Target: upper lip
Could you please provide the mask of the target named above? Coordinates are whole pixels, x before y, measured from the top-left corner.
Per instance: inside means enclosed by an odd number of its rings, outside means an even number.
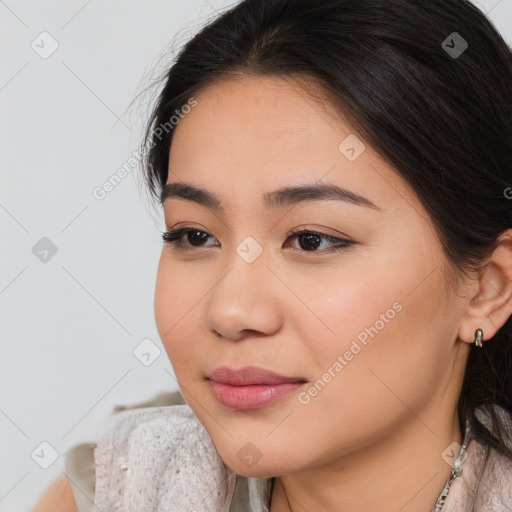
[[[260,367],[249,366],[236,370],[227,366],[222,366],[217,368],[208,375],[208,379],[221,383],[239,386],[257,384],[279,384],[291,382],[306,382],[306,380],[300,377],[286,377]]]

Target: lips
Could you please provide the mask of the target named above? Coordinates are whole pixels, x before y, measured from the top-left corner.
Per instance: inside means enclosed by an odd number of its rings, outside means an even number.
[[[215,369],[208,377],[211,380],[224,384],[228,384],[234,386],[261,385],[272,385],[288,383],[305,383],[306,379],[299,377],[287,377],[259,367],[250,366],[237,370],[231,368],[227,366],[222,366]]]
[[[246,411],[265,407],[285,397],[302,386],[307,381],[300,377],[287,377],[259,367],[246,367],[239,370],[235,370],[226,366],[222,366],[213,371],[208,377],[211,389],[218,403],[228,409],[238,411]]]

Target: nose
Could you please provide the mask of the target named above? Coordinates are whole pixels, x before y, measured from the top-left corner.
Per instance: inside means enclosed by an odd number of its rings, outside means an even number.
[[[262,254],[254,261],[250,263],[236,253],[224,269],[223,276],[214,287],[208,298],[205,315],[205,320],[208,330],[215,333],[219,337],[234,340],[240,340],[248,335],[271,335],[278,331],[281,325],[281,310],[279,306],[279,290],[284,287],[268,267],[269,263],[268,259]]]

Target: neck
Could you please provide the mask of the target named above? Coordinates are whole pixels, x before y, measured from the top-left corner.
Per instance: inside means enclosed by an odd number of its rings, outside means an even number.
[[[416,415],[412,414],[409,420],[391,434],[375,443],[340,460],[336,460],[325,465],[300,472],[276,477],[271,502],[270,512],[359,512],[397,512],[430,512],[450,475],[452,468],[441,456],[452,442],[462,445],[463,435],[456,412],[448,421],[437,413],[421,415],[426,418],[432,418],[427,425]],[[456,448],[453,459],[459,454]]]

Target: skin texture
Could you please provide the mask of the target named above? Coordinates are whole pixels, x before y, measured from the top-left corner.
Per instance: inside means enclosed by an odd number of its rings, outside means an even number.
[[[65,476],[61,476],[51,484],[39,498],[35,506],[31,510],[31,512],[79,512],[76,504],[72,487],[69,481]]]
[[[168,183],[186,182],[219,195],[225,214],[180,198],[169,198],[164,207],[166,227],[191,227],[211,235],[203,240],[181,238],[191,251],[180,251],[165,243],[160,259],[155,294],[155,321],[185,399],[208,431],[222,459],[238,474],[255,477],[277,476],[270,511],[402,512],[427,511],[433,506],[452,469],[440,455],[454,441],[462,443],[462,431],[455,412],[464,369],[476,327],[484,330],[484,341],[493,336],[512,312],[511,247],[501,245],[487,274],[480,279],[461,281],[457,293],[446,288],[448,266],[431,222],[411,188],[365,141],[366,149],[355,161],[349,161],[337,147],[354,130],[340,117],[320,106],[305,90],[289,80],[241,75],[220,81],[195,96],[199,104],[176,126],[170,155]],[[309,381],[296,392],[264,408],[250,411],[230,411],[216,401],[206,376],[220,364],[237,368],[252,365]],[[275,209],[263,208],[263,194],[285,186],[331,182],[371,199],[380,210],[337,201],[313,201]],[[402,307],[348,362],[306,405],[298,400],[348,349],[361,332],[374,325],[395,303]],[[335,244],[318,238],[316,252],[308,249],[307,241],[289,237],[289,230],[299,227],[356,242],[336,253],[328,250]],[[248,235],[256,239],[264,252],[250,264],[235,251]],[[250,468],[237,453],[243,448],[260,457]]]

